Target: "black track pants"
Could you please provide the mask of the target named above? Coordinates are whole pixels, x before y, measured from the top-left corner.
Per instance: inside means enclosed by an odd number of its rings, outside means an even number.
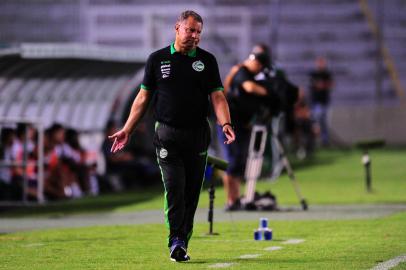
[[[198,202],[203,180],[207,159],[207,151],[210,140],[210,129],[208,123],[199,128],[187,129],[182,129],[171,127],[165,124],[157,123],[154,139],[158,163],[160,168],[165,191],[165,200],[164,204],[165,212],[165,221],[169,231],[168,246],[170,247],[174,238],[178,237],[185,241],[187,246],[193,230],[193,221]]]

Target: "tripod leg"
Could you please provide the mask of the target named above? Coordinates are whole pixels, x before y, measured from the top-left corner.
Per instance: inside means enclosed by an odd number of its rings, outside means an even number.
[[[263,160],[263,154],[265,149],[267,136],[267,130],[265,126],[259,125],[255,125],[252,129],[251,134],[246,165],[245,176],[247,182],[245,196],[242,202],[246,206],[251,204],[254,202],[256,182],[261,172]]]
[[[298,182],[296,180],[293,170],[287,157],[284,151],[283,147],[281,143],[277,137],[275,137],[275,140],[277,144],[280,153],[282,157],[283,162],[286,169],[289,177],[294,188],[296,194],[300,201],[303,210],[307,210],[308,209],[308,205],[306,201],[302,195]]]
[[[245,202],[249,203],[253,201],[254,199],[255,190],[256,184],[256,180],[255,178],[253,179],[247,179],[247,184],[246,193]]]

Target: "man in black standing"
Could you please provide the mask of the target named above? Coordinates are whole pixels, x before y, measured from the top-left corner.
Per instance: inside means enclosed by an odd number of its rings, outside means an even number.
[[[228,87],[227,98],[230,104],[230,110],[232,114],[232,120],[236,127],[236,132],[238,139],[235,143],[224,147],[226,158],[229,163],[227,170],[223,178],[223,182],[227,198],[225,210],[228,211],[241,210],[240,195],[240,183],[244,177],[245,167],[248,154],[248,148],[251,132],[251,123],[264,99],[269,94],[267,88],[256,82],[255,77],[265,68],[268,63],[268,56],[263,53],[252,53],[243,63],[235,67],[229,77],[229,83]]]
[[[197,46],[199,42],[203,25],[203,21],[200,15],[193,11],[184,11],[175,23],[176,41],[170,45],[151,54],[147,60],[143,82],[140,91],[135,99],[129,116],[123,128],[108,138],[114,140],[111,151],[116,152],[123,148],[128,141],[130,135],[144,113],[152,96],[154,95],[154,110],[156,121],[154,143],[162,176],[165,192],[165,221],[169,229],[168,246],[170,250],[170,259],[174,261],[186,261],[190,259],[187,253],[188,243],[192,234],[194,216],[197,206],[207,159],[207,151],[210,141],[210,129],[207,118],[208,113],[209,97],[213,106],[218,122],[221,126],[226,137],[225,144],[230,144],[236,139],[231,123],[228,105],[224,95],[216,59],[213,55]]]
[[[310,72],[310,82],[311,100],[312,112],[313,116],[318,124],[320,129],[321,141],[323,146],[329,146],[329,135],[327,123],[327,118],[328,108],[330,101],[330,94],[333,84],[333,78],[331,73],[327,67],[327,60],[323,57],[318,57],[316,60],[316,68]]]

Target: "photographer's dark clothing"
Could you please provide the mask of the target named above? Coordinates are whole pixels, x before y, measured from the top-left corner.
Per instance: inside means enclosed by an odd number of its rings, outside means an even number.
[[[175,238],[181,238],[187,245],[192,234],[193,222],[201,188],[207,159],[207,150],[210,140],[210,129],[207,122],[209,99],[209,95],[214,91],[223,90],[218,67],[215,57],[205,50],[197,48],[186,55],[178,53],[172,45],[152,53],[146,63],[145,74],[141,88],[154,93],[154,106],[157,123],[154,139],[155,146],[165,191],[165,218],[169,231],[168,246],[170,247]]]
[[[247,81],[251,81],[255,82],[255,74],[250,73],[248,69],[244,66],[241,66],[231,81],[231,86],[227,98],[229,103],[231,118],[232,116],[232,122],[235,126],[235,132],[237,140],[232,144],[224,146],[226,159],[229,163],[227,170],[227,174],[237,177],[243,177],[245,170],[246,160],[248,153],[248,145],[250,137],[251,129],[250,123],[254,118],[260,107],[264,97],[255,96],[246,92],[243,87],[242,84]]]
[[[230,112],[232,118],[232,122],[237,128],[241,126],[248,126],[258,109],[259,105],[261,102],[261,97],[256,96],[248,93],[243,89],[242,84],[247,81],[251,81],[255,82],[255,74],[250,73],[248,69],[244,66],[241,66],[240,68],[233,78],[231,82],[231,86],[227,98],[229,102]]]
[[[327,105],[330,101],[330,90],[329,86],[327,86],[321,88],[317,88],[316,85],[321,82],[322,83],[326,85],[330,85],[331,81],[332,81],[332,77],[331,73],[327,70],[315,70],[310,73],[310,84],[311,98],[312,104],[316,104],[316,103],[324,105]]]
[[[233,144],[227,145],[223,144],[223,148],[225,153],[225,159],[228,161],[227,174],[237,177],[244,177],[245,171],[246,161],[248,154],[249,142],[251,134],[251,127],[240,127],[235,130],[236,139],[238,138]],[[227,140],[220,126],[218,134],[221,142]]]

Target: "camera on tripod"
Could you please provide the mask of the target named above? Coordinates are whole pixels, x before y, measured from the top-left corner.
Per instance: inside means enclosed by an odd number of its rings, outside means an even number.
[[[283,112],[287,112],[293,109],[294,105],[298,98],[299,88],[295,85],[290,82],[286,77],[283,71],[273,66],[269,69],[265,68],[263,72],[265,76],[262,79],[255,82],[259,84],[264,87],[267,91],[268,95],[260,99],[260,105],[257,110],[255,114],[255,122],[263,124],[269,122],[271,118],[278,115]]]

